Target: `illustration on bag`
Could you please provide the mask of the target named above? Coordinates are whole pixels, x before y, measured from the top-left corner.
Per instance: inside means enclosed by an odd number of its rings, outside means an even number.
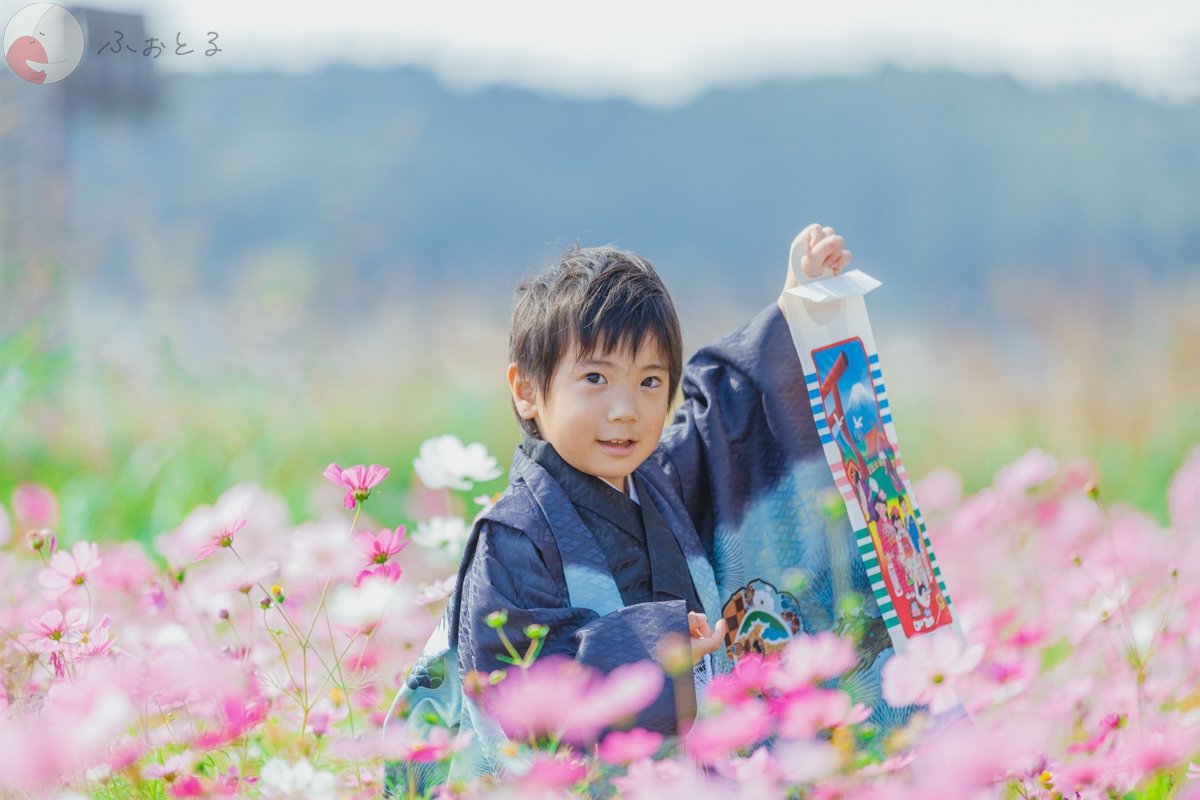
[[[911,499],[898,470],[899,453],[883,425],[887,401],[881,402],[876,390],[876,379],[882,388],[882,376],[877,367],[873,369],[861,339],[855,338],[812,350],[825,428],[837,447],[839,458],[834,468],[835,479],[844,497],[857,505],[869,532],[879,571],[906,637],[950,623],[951,617],[944,595],[936,583],[928,547]]]

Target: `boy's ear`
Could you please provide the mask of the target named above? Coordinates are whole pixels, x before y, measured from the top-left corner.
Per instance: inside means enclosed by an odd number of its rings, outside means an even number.
[[[519,416],[523,419],[531,419],[537,414],[535,386],[522,376],[515,362],[510,362],[507,371],[507,378],[515,408]]]

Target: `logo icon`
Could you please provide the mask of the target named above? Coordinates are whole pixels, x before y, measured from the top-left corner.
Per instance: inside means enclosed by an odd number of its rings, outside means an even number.
[[[11,18],[5,30],[3,43],[6,61],[14,73],[26,81],[38,84],[54,83],[68,76],[80,63],[85,45],[82,27],[76,18],[63,7],[48,3],[38,3],[24,7]]]

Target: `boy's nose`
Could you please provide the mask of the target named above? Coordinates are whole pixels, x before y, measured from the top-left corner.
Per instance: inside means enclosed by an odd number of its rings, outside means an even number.
[[[625,421],[633,421],[637,419],[636,405],[633,399],[627,392],[619,391],[613,393],[609,409],[608,418],[610,422]]]

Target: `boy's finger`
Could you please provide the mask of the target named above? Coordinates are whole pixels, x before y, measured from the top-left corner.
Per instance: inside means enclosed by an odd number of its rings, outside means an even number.
[[[715,641],[723,641],[726,636],[727,628],[725,620],[722,617],[716,624],[713,630],[712,637]]]
[[[834,275],[839,275],[852,260],[852,253],[848,250],[844,250],[839,258],[833,267],[833,271]]]
[[[818,223],[813,223],[806,227],[804,234],[806,234],[810,250],[824,237],[824,228]]]
[[[817,263],[822,265],[822,267],[831,266],[834,262],[830,257],[840,253],[845,241],[841,236],[834,235],[823,239],[812,251],[811,256]]]

